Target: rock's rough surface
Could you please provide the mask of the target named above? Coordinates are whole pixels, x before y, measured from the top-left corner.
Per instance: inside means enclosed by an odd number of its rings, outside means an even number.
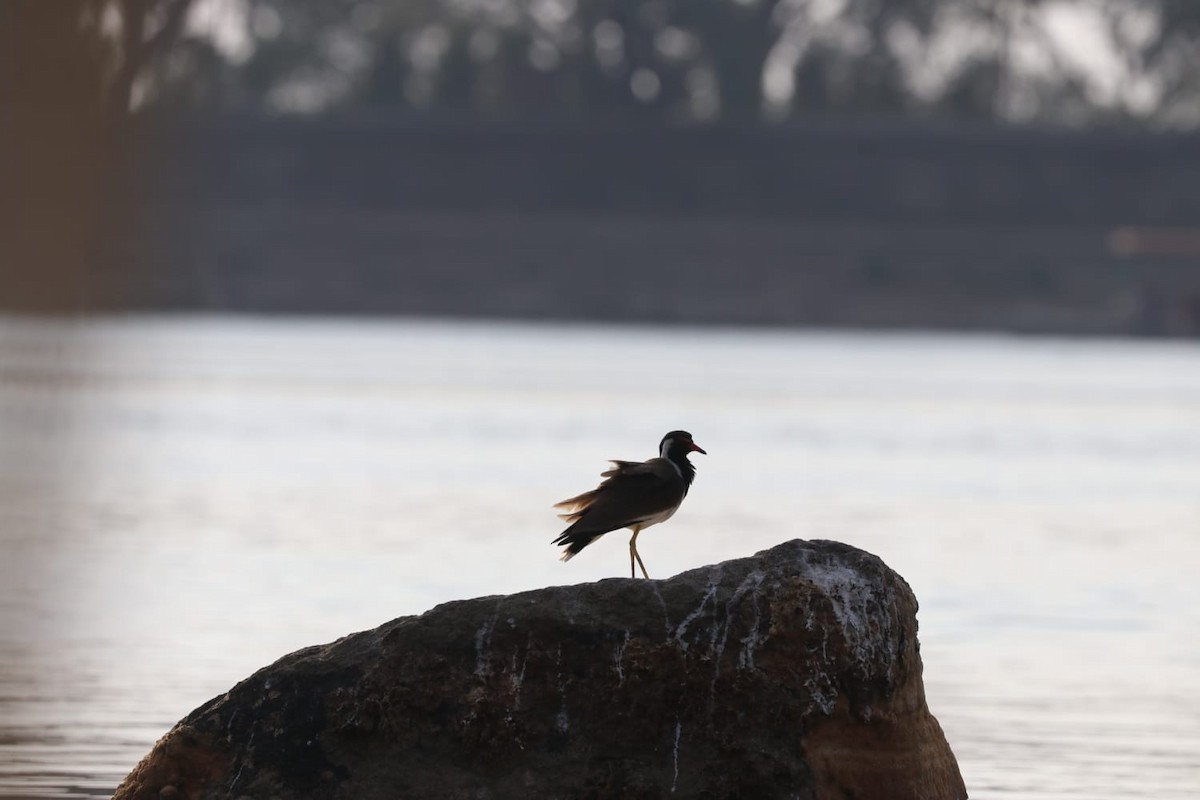
[[[289,654],[190,714],[170,731],[117,790],[118,800],[177,798],[664,798],[668,797],[941,800],[967,797],[955,759],[925,700],[917,638],[916,601],[907,583],[875,556],[840,543],[791,541],[754,556],[684,573],[665,582],[621,579],[450,603],[334,642]]]

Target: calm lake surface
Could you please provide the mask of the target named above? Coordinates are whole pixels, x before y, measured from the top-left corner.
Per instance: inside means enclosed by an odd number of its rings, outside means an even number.
[[[835,538],[877,553],[909,580],[921,603],[920,631],[929,703],[947,733],[973,798],[1197,798],[1200,790],[1200,348],[1196,343],[1021,338],[192,317],[64,322],[0,321],[0,798],[105,796],[178,718],[278,656],[450,600],[624,575],[628,537],[607,536],[569,564],[558,562],[553,502],[593,486],[607,458],[646,459],[669,428],[687,428],[706,449],[691,496],[673,520],[642,535],[639,549],[654,578],[754,552],[791,538]]]

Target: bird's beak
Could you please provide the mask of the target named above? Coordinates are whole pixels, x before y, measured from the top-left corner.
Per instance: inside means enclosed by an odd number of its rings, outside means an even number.
[[[707,454],[705,450],[698,445],[693,442],[689,442],[689,452],[698,452],[702,454]]]

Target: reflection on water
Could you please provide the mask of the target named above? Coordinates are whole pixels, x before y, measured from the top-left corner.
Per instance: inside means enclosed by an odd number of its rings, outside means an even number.
[[[909,580],[921,601],[921,634],[929,700],[956,751],[973,798],[1195,798],[1200,785],[1200,416],[1200,347],[1184,343],[587,328],[205,318],[51,323],[0,321],[0,695],[0,797],[77,797],[107,794],[172,722],[280,654],[452,599],[623,575],[625,540],[606,538],[566,565],[556,560],[554,501],[591,486],[608,457],[648,458],[664,431],[683,426],[707,449],[693,492],[675,520],[644,535],[640,548],[653,577],[743,555],[794,537],[840,539],[878,553]]]

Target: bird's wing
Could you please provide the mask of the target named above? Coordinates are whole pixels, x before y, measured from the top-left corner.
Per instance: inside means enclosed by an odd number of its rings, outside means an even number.
[[[677,469],[667,459],[655,458],[645,462],[613,461],[614,467],[602,474],[607,478],[596,489],[561,502],[556,507],[569,511],[559,517],[576,524],[572,526],[580,531],[608,531],[627,526],[677,506],[683,499],[686,487]]]
[[[613,467],[601,473],[601,477],[609,478],[624,473],[636,473],[644,470],[648,462],[635,462],[620,460],[609,460]]]
[[[637,474],[640,468],[644,467],[644,462],[633,462],[615,459],[610,461],[613,467],[601,473],[601,477],[609,479],[602,482],[600,486],[592,490],[556,503],[553,507],[568,512],[557,515],[562,519],[569,521],[574,521],[580,517],[583,511],[595,501],[602,491],[611,483],[611,479],[621,474]]]

